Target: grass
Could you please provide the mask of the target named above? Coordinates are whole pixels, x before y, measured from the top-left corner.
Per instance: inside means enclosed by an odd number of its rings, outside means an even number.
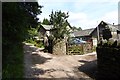
[[[24,69],[24,66],[23,61],[24,57],[23,50],[23,45],[14,45],[14,44],[10,47],[12,47],[10,51],[9,50],[7,51],[8,50],[4,51],[8,53],[4,53],[3,56],[3,62],[2,77],[3,79],[18,78],[23,78],[24,72],[23,73]]]
[[[93,50],[93,52],[96,51],[96,46],[93,46],[92,52]]]

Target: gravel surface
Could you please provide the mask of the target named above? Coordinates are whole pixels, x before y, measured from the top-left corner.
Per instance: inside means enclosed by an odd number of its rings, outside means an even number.
[[[64,56],[53,55],[49,53],[44,53],[41,48],[37,48],[30,44],[25,43],[24,48],[24,60],[25,68],[24,72],[25,70],[25,76],[23,77],[28,78],[64,78],[73,80],[73,79],[77,80],[78,78],[85,79],[94,79],[96,76],[96,63],[97,65],[96,60],[96,54],[95,52],[82,55],[62,55]]]

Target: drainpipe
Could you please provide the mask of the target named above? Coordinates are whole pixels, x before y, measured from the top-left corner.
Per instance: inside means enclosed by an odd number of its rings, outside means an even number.
[[[98,43],[100,39],[99,32],[99,26],[97,26],[97,39],[98,37],[97,41]]]

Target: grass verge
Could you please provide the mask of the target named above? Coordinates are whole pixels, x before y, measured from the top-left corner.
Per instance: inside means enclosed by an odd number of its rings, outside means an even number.
[[[16,45],[14,44],[10,46],[12,47],[10,48],[7,50],[8,49],[3,49],[3,56],[2,54],[3,58],[2,56],[3,60],[3,64],[2,67],[3,65],[2,70],[2,79],[7,80],[5,79],[16,78],[23,78],[24,72],[23,73],[24,69],[23,71],[24,67],[23,61],[24,57],[23,50],[23,45],[19,44]]]

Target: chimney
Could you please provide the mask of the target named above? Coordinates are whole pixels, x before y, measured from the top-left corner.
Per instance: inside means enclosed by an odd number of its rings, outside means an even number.
[[[120,24],[118,24],[118,28],[120,31]]]

